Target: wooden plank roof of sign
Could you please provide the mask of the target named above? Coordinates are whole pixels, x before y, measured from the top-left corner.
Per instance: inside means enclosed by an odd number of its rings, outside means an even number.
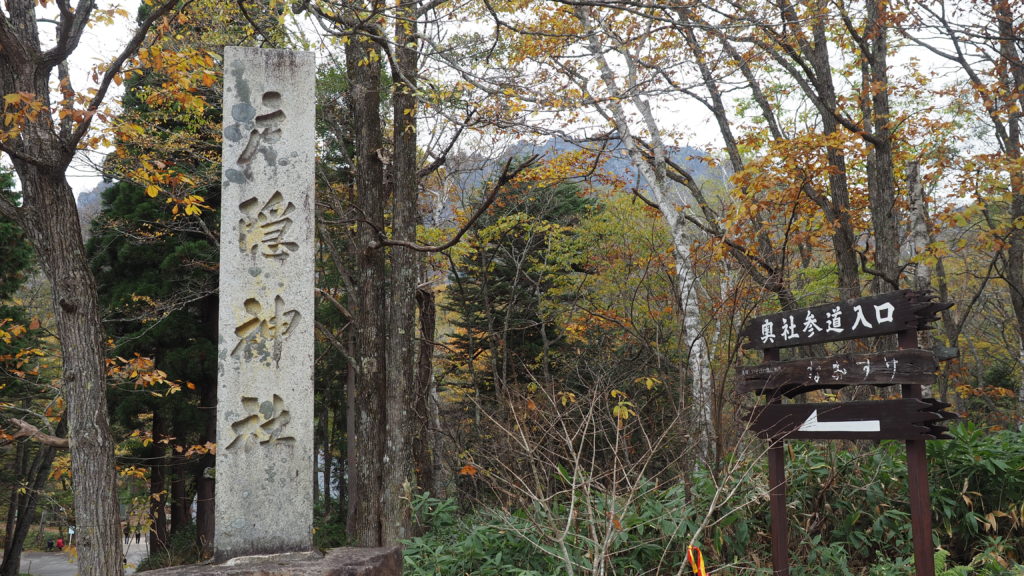
[[[931,290],[918,291],[906,289],[883,294],[807,308],[779,312],[754,318],[746,323],[740,333],[745,349],[772,349],[810,345],[890,334],[911,330],[923,330],[931,328],[930,323],[938,321],[938,313],[952,306],[951,303],[938,302]],[[826,319],[837,315],[846,324],[824,327]],[[858,312],[865,314],[868,322],[853,326]],[[788,323],[791,329],[788,333],[784,333],[782,327]]]

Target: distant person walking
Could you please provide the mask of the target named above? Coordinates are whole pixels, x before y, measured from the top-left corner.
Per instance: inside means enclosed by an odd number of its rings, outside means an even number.
[[[140,543],[141,539],[141,530],[138,526],[135,532],[135,541],[137,544]]]
[[[62,551],[64,546],[64,541],[62,537],[59,537],[56,542],[56,546],[58,551]]]
[[[130,527],[127,522],[123,529],[124,540],[124,544],[127,545],[130,543],[131,531]]]

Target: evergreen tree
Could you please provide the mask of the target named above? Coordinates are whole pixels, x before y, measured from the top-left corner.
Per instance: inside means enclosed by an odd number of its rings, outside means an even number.
[[[564,345],[564,336],[545,311],[545,303],[556,276],[570,271],[581,264],[571,253],[558,253],[558,247],[566,245],[564,237],[572,235],[572,227],[586,211],[596,206],[594,199],[582,195],[578,184],[562,182],[552,185],[523,184],[508,190],[498,207],[480,218],[478,231],[472,234],[458,251],[452,273],[446,310],[454,313],[453,324],[456,330],[451,343],[463,359],[455,364],[471,367],[466,377],[472,386],[500,391],[503,386],[521,386],[532,380],[551,377],[559,351]]]
[[[166,490],[172,495],[172,528],[177,529],[190,523],[188,504],[207,467],[214,465],[209,458],[196,457],[186,464],[178,455],[192,446],[214,440],[207,430],[205,413],[215,410],[209,396],[216,390],[216,331],[217,327],[216,286],[217,246],[200,230],[216,228],[215,213],[208,211],[201,216],[203,225],[186,225],[168,213],[165,202],[146,197],[139,186],[121,182],[104,191],[102,209],[93,227],[94,233],[88,247],[106,319],[106,332],[113,340],[112,356],[135,362],[140,357],[152,359],[154,368],[166,373],[168,380],[185,384],[179,393],[156,396],[138,386],[138,380],[124,380],[109,394],[112,420],[133,430],[147,425],[139,418],[151,414],[153,444],[139,448],[134,457],[151,464],[151,494],[161,494]],[[168,537],[163,512],[164,496],[159,496],[152,507],[151,551],[164,545]],[[170,437],[175,450],[169,455],[167,441]]]
[[[0,305],[9,299],[26,280],[32,261],[32,254],[31,247],[25,238],[22,230],[14,223],[0,215]],[[0,194],[4,195],[14,203],[18,203],[19,197],[13,189],[13,177],[10,172],[0,168]]]

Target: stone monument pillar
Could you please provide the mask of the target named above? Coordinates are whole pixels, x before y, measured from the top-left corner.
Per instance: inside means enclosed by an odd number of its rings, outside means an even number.
[[[223,109],[222,207],[220,241],[220,282],[215,531],[215,559],[219,562],[239,556],[311,550],[312,546],[313,493],[314,213],[314,154],[315,66],[312,52],[225,47]]]

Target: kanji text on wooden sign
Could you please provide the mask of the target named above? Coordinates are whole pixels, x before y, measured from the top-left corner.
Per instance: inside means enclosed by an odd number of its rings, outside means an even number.
[[[738,382],[739,392],[755,392],[761,394],[781,394],[789,397],[819,389],[836,389],[855,385],[886,386],[898,384],[932,384],[938,366],[934,354],[930,351],[918,349],[906,349],[882,353],[850,354],[821,358],[801,359],[784,362],[769,362],[754,366],[740,367]]]
[[[928,323],[937,320],[937,313],[951,306],[951,304],[934,302],[928,293],[911,290],[901,290],[880,295],[797,310],[776,313],[755,318],[747,322],[740,336],[745,338],[744,347],[750,349],[769,349],[811,345],[820,343],[891,334],[908,330],[920,330],[929,328]]]
[[[788,439],[845,439],[849,440],[916,439],[942,439],[949,438],[942,423],[957,416],[944,410],[951,405],[932,399],[900,398],[891,400],[856,402],[800,404],[771,404],[755,408],[750,415],[750,428],[765,438]]]
[[[772,441],[768,452],[773,574],[789,576],[789,570],[784,439],[906,440],[915,569],[916,576],[935,576],[929,507],[925,439],[949,439],[944,422],[957,416],[945,410],[950,404],[922,397],[921,387],[934,381],[937,360],[932,352],[917,349],[917,331],[931,328],[930,323],[938,320],[936,314],[952,304],[937,302],[931,291],[903,290],[880,295],[757,317],[746,324],[741,332],[745,348],[765,350],[765,363],[740,369],[738,389],[766,396],[768,404],[755,407],[747,416],[750,429]],[[900,350],[869,354],[854,354],[779,362],[779,349],[885,335],[899,333]],[[860,385],[886,386],[900,384],[903,398],[882,401],[799,404],[784,404],[782,396],[792,396],[812,390]]]

